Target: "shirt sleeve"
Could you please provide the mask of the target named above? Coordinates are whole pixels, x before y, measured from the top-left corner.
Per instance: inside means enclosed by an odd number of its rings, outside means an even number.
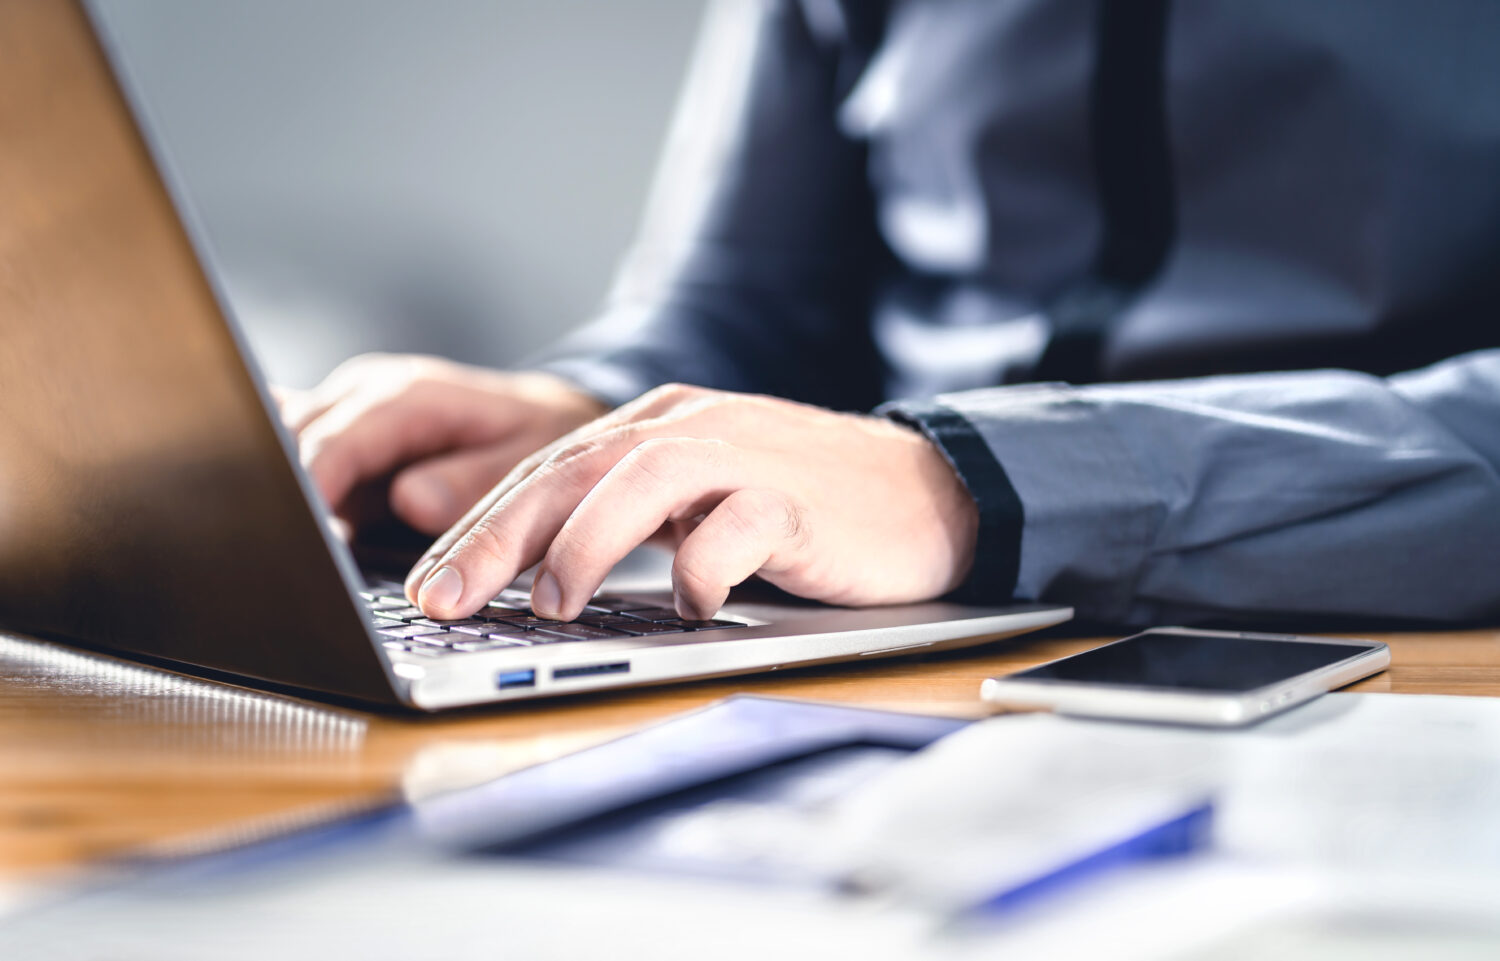
[[[527,365],[560,374],[609,403],[619,404],[658,384],[675,381],[739,391],[764,392],[834,407],[867,409],[879,400],[879,367],[867,323],[870,277],[881,257],[863,147],[839,132],[835,113],[850,54],[838,38],[813,32],[798,3],[721,0],[710,7],[637,242],[624,263],[602,316]]]
[[[1385,379],[1336,370],[1230,376],[1168,382],[1074,387],[1050,384],[940,395],[933,403],[888,405],[883,411],[922,427],[945,450],[981,504],[1002,516],[1014,501],[1011,524],[993,524],[965,592],[992,600],[1010,595],[1073,605],[1087,619],[1135,624],[1325,616],[1447,622],[1492,620],[1500,615],[1500,350],[1486,350]],[[952,442],[967,431],[970,444]]]

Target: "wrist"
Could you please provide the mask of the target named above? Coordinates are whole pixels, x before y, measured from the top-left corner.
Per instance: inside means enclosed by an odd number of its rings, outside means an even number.
[[[913,480],[910,488],[920,492],[922,506],[914,511],[916,521],[913,535],[924,539],[936,536],[941,542],[932,546],[933,556],[942,558],[946,569],[934,596],[946,595],[964,583],[973,567],[980,530],[980,509],[977,500],[941,446],[924,432],[920,425],[900,419],[871,418],[876,429],[887,432],[898,439],[906,451],[906,462]]]
[[[967,572],[950,593],[958,600],[974,603],[998,603],[1014,597],[1020,564],[1021,534],[1025,520],[1022,504],[1002,465],[973,425],[957,411],[932,401],[910,401],[885,405],[876,412],[896,423],[920,432],[941,454],[962,485],[976,511],[977,519]]]

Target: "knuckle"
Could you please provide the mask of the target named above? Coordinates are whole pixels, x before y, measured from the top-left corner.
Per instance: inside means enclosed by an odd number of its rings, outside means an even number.
[[[638,460],[644,460],[652,462],[679,457],[684,443],[684,439],[673,437],[650,437],[642,440],[633,447],[628,456]]]
[[[502,483],[519,482],[519,480],[530,476],[543,469],[550,456],[550,451],[540,451],[524,458],[513,467]]]
[[[391,360],[391,355],[381,352],[366,352],[349,358],[338,364],[330,374],[330,378],[357,375],[385,365]]]
[[[415,355],[381,352],[367,352],[355,356],[339,364],[326,379],[324,383],[341,383],[355,385],[365,385],[393,379],[398,381],[415,377],[423,370],[425,358]]]
[[[811,540],[811,532],[807,522],[806,511],[800,506],[789,499],[783,502],[782,533],[795,549],[800,550],[806,548]]]
[[[691,467],[699,466],[720,455],[721,442],[679,437],[656,437],[640,441],[622,460],[632,473],[641,475],[654,483],[667,483]]]
[[[716,590],[719,585],[714,584],[701,556],[685,551],[679,551],[674,561],[672,571],[672,581],[675,589],[695,598],[709,594]]]
[[[439,358],[420,355],[372,352],[358,355],[340,364],[330,376],[328,380],[339,379],[366,388],[387,387],[382,393],[401,393],[423,385],[445,380],[445,367],[447,362]]]
[[[329,417],[329,437],[334,438],[364,434],[375,429],[377,425],[403,422],[402,412],[408,407],[411,397],[402,384],[390,384],[376,390],[362,390],[345,402],[339,405]]]
[[[679,382],[673,382],[656,387],[643,396],[642,400],[647,402],[642,406],[654,406],[658,404],[675,405],[688,402],[709,392],[704,388]]]
[[[588,571],[591,557],[598,556],[593,544],[599,539],[585,531],[565,527],[554,539],[546,554],[544,566],[565,583],[577,579],[579,575]]]
[[[599,452],[605,442],[599,438],[587,438],[564,444],[544,453],[536,465],[536,471],[550,475],[563,474],[580,465]]]
[[[497,530],[497,520],[492,514],[488,514],[459,537],[449,552],[450,557],[462,556],[497,562],[504,561],[507,552],[505,543]]]
[[[725,501],[724,508],[730,522],[737,527],[741,534],[750,535],[769,528],[774,522],[774,507],[769,498],[760,492],[742,491]]]
[[[330,420],[344,430],[373,418],[379,418],[393,411],[399,411],[409,398],[409,384],[406,380],[396,379],[378,383],[361,383],[345,398],[334,406]]]
[[[742,399],[736,395],[711,392],[705,392],[700,395],[680,403],[674,412],[674,419],[683,422],[721,424],[734,421],[745,406]]]
[[[728,457],[732,446],[729,442],[714,438],[680,437],[651,437],[637,445],[634,452],[639,456],[662,462],[668,466],[684,466],[711,463]]]
[[[670,399],[680,399],[692,396],[701,389],[683,382],[671,382],[660,386],[654,389],[653,393],[660,397]]]
[[[643,492],[667,483],[677,471],[678,456],[673,445],[660,438],[644,441],[633,448],[620,460],[616,470],[611,472],[611,481],[622,481]]]
[[[433,372],[417,364],[405,368],[397,375],[392,378],[385,397],[400,401],[409,401],[429,392],[443,383]]]
[[[805,510],[788,498],[771,492],[759,491],[744,491],[728,500],[725,505],[732,521],[746,534],[765,532],[778,534],[798,549],[806,547],[811,537]]]
[[[399,409],[409,397],[410,385],[404,381],[397,381],[363,393],[358,403],[349,405],[351,415],[359,417],[380,416],[390,411]]]

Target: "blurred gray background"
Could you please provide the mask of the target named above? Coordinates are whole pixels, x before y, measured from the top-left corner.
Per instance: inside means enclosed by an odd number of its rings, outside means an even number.
[[[230,299],[273,381],[308,386],[343,358],[367,350],[418,350],[494,365],[513,363],[593,313],[634,230],[700,19],[702,0],[406,0],[103,0],[99,5],[207,230]]]

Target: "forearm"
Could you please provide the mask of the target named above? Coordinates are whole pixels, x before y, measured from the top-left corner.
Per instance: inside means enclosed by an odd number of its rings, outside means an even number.
[[[1069,603],[1100,620],[1142,623],[1232,617],[1321,614],[1456,621],[1500,616],[1500,351],[1488,351],[1385,380],[1347,372],[1318,371],[1078,388],[1053,385],[968,392],[938,398],[939,405],[962,415],[1000,466],[1021,507],[1015,582],[971,583],[971,591]],[[980,551],[1017,548],[988,543]]]

